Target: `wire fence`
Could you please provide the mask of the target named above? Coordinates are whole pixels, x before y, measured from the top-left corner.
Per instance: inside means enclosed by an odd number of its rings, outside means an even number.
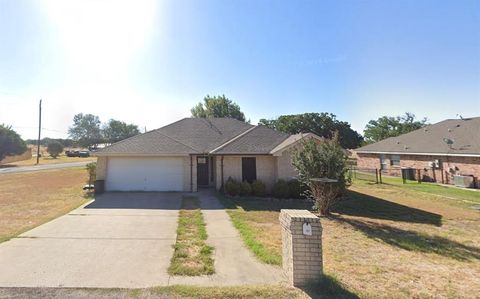
[[[430,183],[452,184],[454,179],[453,174],[442,169],[434,169],[398,168],[381,169],[377,168],[359,168],[353,165],[350,166],[349,175],[353,182],[358,180],[372,182],[378,184],[417,184],[425,182]]]

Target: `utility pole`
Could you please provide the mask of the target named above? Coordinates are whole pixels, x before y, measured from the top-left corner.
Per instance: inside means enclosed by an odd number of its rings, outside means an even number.
[[[42,99],[40,99],[39,104],[39,125],[38,132],[37,149],[37,159],[36,164],[38,165],[39,163],[40,151],[40,147],[41,129],[41,121]]]

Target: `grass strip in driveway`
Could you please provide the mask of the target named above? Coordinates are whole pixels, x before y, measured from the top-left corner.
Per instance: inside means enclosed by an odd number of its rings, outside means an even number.
[[[169,274],[174,275],[195,276],[213,274],[214,272],[213,247],[206,244],[207,235],[205,222],[200,207],[200,203],[198,197],[194,196],[183,196],[181,207],[179,214],[176,243],[174,246],[174,252],[168,272]]]

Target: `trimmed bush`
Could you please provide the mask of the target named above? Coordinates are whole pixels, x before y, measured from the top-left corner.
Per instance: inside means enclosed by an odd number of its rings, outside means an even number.
[[[241,183],[240,183],[232,178],[230,177],[229,177],[226,182],[225,185],[225,193],[231,196],[236,196],[240,194],[241,188]]]
[[[295,179],[292,179],[288,181],[289,195],[290,198],[296,198],[296,199],[305,197],[304,193],[306,190],[306,186],[302,184],[299,180]]]
[[[281,179],[279,179],[274,185],[272,191],[272,195],[276,198],[288,198],[289,196],[289,188],[288,184],[285,180]]]
[[[241,183],[240,188],[240,195],[244,196],[248,196],[252,194],[252,188],[250,184],[246,181],[245,181]]]
[[[260,180],[255,180],[251,185],[252,190],[252,194],[255,196],[261,197],[265,196],[266,191],[266,187],[264,183]]]

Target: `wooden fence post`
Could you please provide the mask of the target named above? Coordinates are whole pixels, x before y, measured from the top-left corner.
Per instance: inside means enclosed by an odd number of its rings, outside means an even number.
[[[421,170],[419,169],[417,169],[417,182],[420,183],[421,183]]]
[[[378,171],[377,167],[375,170],[376,172],[375,171],[376,177],[376,184],[380,183],[379,182]]]

